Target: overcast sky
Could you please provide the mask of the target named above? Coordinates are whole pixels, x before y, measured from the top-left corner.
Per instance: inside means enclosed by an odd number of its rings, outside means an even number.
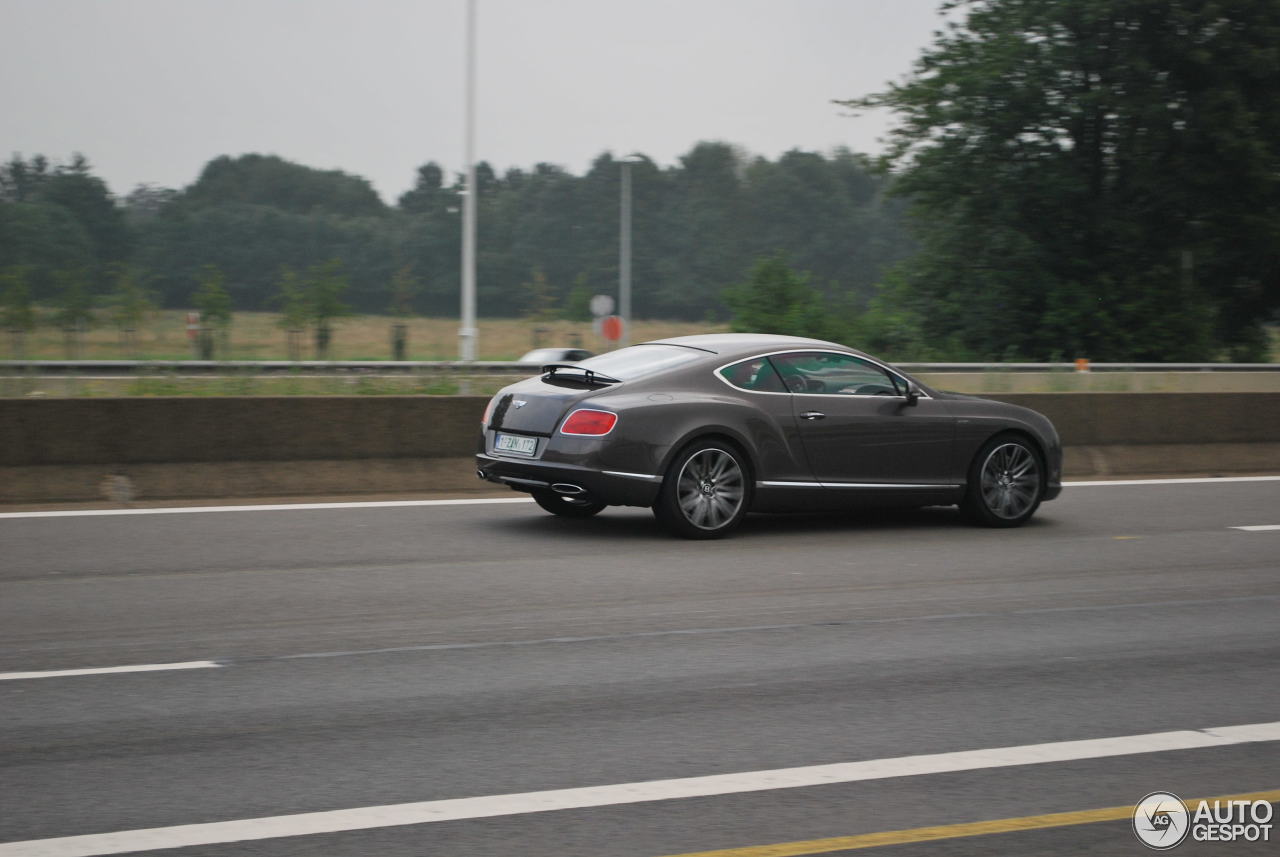
[[[342,169],[368,178],[389,203],[412,184],[417,165],[434,159],[450,170],[462,169],[464,0],[0,0],[6,32],[0,60],[0,153],[45,154],[60,161],[81,150],[117,194],[143,182],[177,188],[191,183],[207,160],[222,154],[271,153],[315,167]],[[830,99],[865,95],[904,75],[939,25],[936,0],[479,0],[477,156],[501,169],[547,161],[580,173],[599,152],[641,152],[669,165],[699,140],[723,140],[772,158],[789,149],[879,151],[887,116],[847,117]]]

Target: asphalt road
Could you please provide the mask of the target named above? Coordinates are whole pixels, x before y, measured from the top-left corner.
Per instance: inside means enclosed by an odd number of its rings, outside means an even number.
[[[752,517],[738,538],[695,544],[668,538],[644,510],[610,510],[592,521],[555,520],[529,503],[0,519],[0,855],[55,853],[50,838],[315,813],[455,799],[558,790],[1034,745],[1174,732],[1280,721],[1280,530],[1242,531],[1232,527],[1280,524],[1280,481],[1070,487],[1023,530],[997,531],[964,527],[952,512]],[[1280,790],[1280,741],[1150,751],[1119,754],[999,767],[972,766],[809,785],[628,803],[605,796],[598,805],[536,813],[506,809],[493,816],[401,825],[380,810],[369,828],[241,841],[234,825],[205,845],[148,852],[172,855],[478,855],[647,857],[1126,806],[1159,789],[1190,798]],[[905,857],[972,854],[1146,854],[1124,819],[890,846],[871,852]],[[1277,844],[1183,844],[1175,854],[1276,853]],[[23,678],[27,672],[184,663],[192,668]]]

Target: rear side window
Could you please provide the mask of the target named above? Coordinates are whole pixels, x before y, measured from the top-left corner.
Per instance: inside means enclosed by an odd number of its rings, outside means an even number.
[[[646,344],[633,346],[582,360],[577,366],[623,381],[634,380],[696,362],[708,356],[708,352],[677,346],[657,344]]]
[[[719,370],[719,374],[732,385],[746,391],[783,393],[787,391],[780,377],[767,358],[758,357],[727,366]]]

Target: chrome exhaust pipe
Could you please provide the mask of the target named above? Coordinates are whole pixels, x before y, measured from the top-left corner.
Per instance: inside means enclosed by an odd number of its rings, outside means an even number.
[[[587,490],[579,486],[567,483],[556,483],[551,486],[552,490],[560,495],[569,496],[579,496],[585,494]]]

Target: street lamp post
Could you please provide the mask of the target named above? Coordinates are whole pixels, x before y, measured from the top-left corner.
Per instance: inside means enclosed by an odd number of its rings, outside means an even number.
[[[475,133],[476,47],[476,0],[467,0],[466,26],[464,148],[466,171],[465,192],[463,198],[463,224],[461,272],[461,323],[459,331],[459,359],[463,362],[475,361],[477,352],[476,306],[476,207],[477,203],[476,174],[474,158]]]

